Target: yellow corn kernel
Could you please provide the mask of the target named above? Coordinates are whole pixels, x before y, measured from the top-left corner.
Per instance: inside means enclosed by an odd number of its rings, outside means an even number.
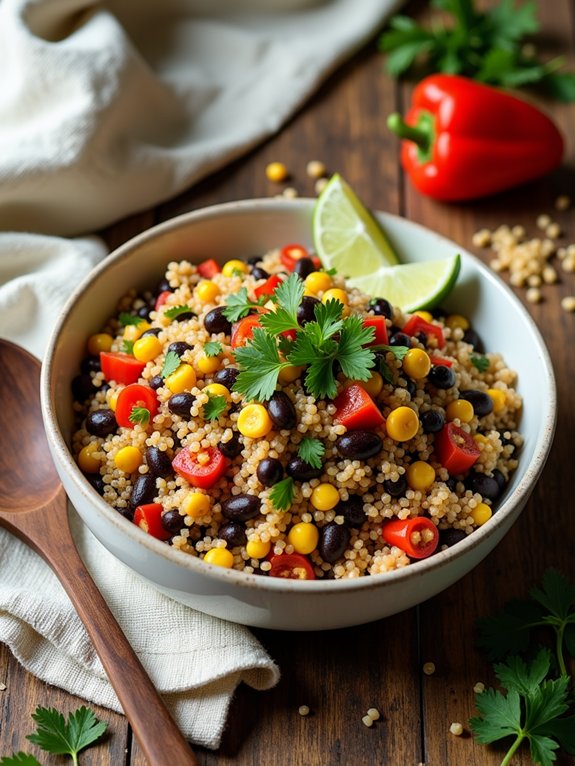
[[[204,280],[199,282],[195,290],[196,297],[203,303],[213,303],[220,293],[220,289],[213,281]]]
[[[506,403],[506,395],[504,391],[499,389],[488,389],[487,393],[491,398],[493,402],[493,412],[498,413],[505,407]]]
[[[279,383],[283,385],[287,385],[291,383],[300,378],[304,370],[304,367],[298,366],[289,365],[289,366],[282,368],[279,374],[278,379]]]
[[[283,163],[275,161],[270,163],[266,166],[265,173],[268,180],[275,182],[281,182],[287,179],[288,173],[286,166]]]
[[[411,348],[406,354],[403,360],[402,365],[403,371],[410,377],[417,380],[425,378],[428,374],[431,368],[431,361],[428,354],[420,348]]]
[[[477,434],[473,436],[474,441],[478,444],[479,447],[488,443],[488,439],[482,434]]]
[[[107,333],[98,333],[91,336],[88,340],[87,349],[89,354],[94,355],[99,355],[100,352],[107,352],[111,350],[113,341],[113,337]]]
[[[400,406],[391,411],[386,421],[386,426],[387,434],[393,439],[400,442],[407,441],[416,435],[419,427],[419,419],[417,413],[409,407],[405,406]]]
[[[249,557],[255,559],[261,559],[266,557],[270,550],[271,546],[271,542],[264,542],[260,540],[249,540],[246,545],[246,551]]]
[[[424,461],[416,461],[409,465],[406,470],[406,477],[409,487],[414,490],[424,491],[430,488],[434,482],[436,474],[434,468],[428,463]]]
[[[132,351],[133,354],[136,359],[142,362],[149,362],[156,358],[163,351],[163,345],[157,337],[153,335],[147,335],[135,341]]]
[[[447,317],[445,321],[446,326],[453,330],[454,329],[459,328],[465,331],[470,328],[470,324],[466,317],[458,314],[452,314]]]
[[[207,394],[211,397],[219,396],[223,396],[226,400],[230,402],[231,396],[229,389],[225,386],[217,383],[213,383],[206,386],[202,391]]]
[[[82,471],[90,474],[99,472],[101,461],[93,455],[98,451],[98,446],[97,442],[91,442],[80,450],[77,460],[79,466]]]
[[[210,498],[206,495],[199,492],[190,492],[184,499],[181,505],[181,509],[185,515],[197,519],[206,515],[211,509]]]
[[[109,408],[114,412],[116,411],[117,400],[120,392],[120,390],[111,391],[111,388],[108,394],[107,392],[107,400]]]
[[[322,302],[325,303],[330,300],[337,300],[343,305],[342,316],[348,316],[350,312],[347,293],[342,289],[336,288],[332,288],[325,291],[322,297]]]
[[[195,364],[199,372],[203,374],[211,374],[217,371],[221,367],[221,362],[218,356],[213,356],[209,357],[205,355],[201,355]]]
[[[434,317],[433,316],[430,312],[423,310],[419,310],[414,312],[414,314],[418,316],[424,320],[425,321],[429,323],[433,322]]]
[[[151,325],[143,319],[137,324],[131,324],[126,326],[124,330],[123,337],[124,340],[130,341],[134,342],[139,339],[146,330],[150,329]]]
[[[372,397],[376,398],[383,388],[384,381],[379,372],[373,372],[367,381],[350,380],[345,383],[346,387],[356,384],[360,386]]]
[[[471,511],[471,515],[475,524],[478,526],[480,526],[487,522],[492,516],[492,510],[486,503],[480,503]]]
[[[292,545],[296,552],[303,554],[309,554],[317,548],[319,537],[319,533],[318,529],[314,524],[306,522],[301,522],[294,525],[290,530],[287,537],[288,544]]]
[[[232,568],[234,559],[232,552],[225,548],[212,548],[204,555],[204,561],[213,565],[220,566],[226,568]]]
[[[127,446],[120,449],[114,457],[114,463],[118,469],[126,473],[134,473],[142,463],[143,461],[142,455],[139,449],[133,446]]]
[[[468,423],[474,418],[474,410],[472,404],[468,401],[464,399],[458,399],[450,402],[446,408],[446,420],[451,421],[458,419],[464,423]]]
[[[326,291],[333,287],[333,279],[325,272],[316,271],[309,274],[305,279],[304,283],[307,294],[316,295],[320,292]]]
[[[244,274],[249,273],[249,265],[245,262],[238,259],[232,259],[224,264],[222,268],[222,275],[226,277],[231,277],[235,276],[237,272]]]
[[[312,492],[310,499],[312,506],[316,509],[322,511],[327,511],[332,509],[338,504],[340,497],[338,490],[334,485],[327,483],[322,483],[315,487]]]
[[[181,363],[175,371],[164,380],[164,383],[173,394],[179,393],[192,388],[196,385],[196,374],[192,366],[186,363]]]
[[[242,435],[251,438],[260,438],[268,434],[273,429],[273,423],[265,407],[260,404],[248,404],[242,408],[239,414],[237,422],[238,429]]]

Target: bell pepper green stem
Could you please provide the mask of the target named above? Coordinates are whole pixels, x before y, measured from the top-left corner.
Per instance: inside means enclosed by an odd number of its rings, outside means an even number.
[[[415,127],[407,124],[399,113],[392,113],[387,120],[387,126],[391,131],[401,138],[414,142],[424,151],[428,151],[430,147],[431,137],[429,130],[421,127]]]

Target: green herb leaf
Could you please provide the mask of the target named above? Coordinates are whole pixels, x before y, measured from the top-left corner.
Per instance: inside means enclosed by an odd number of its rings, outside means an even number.
[[[490,361],[487,356],[478,354],[473,354],[469,357],[472,364],[480,373],[484,373],[488,370],[490,365]]]
[[[279,334],[286,331],[301,329],[297,320],[297,310],[302,300],[305,288],[303,282],[297,275],[292,273],[289,277],[276,287],[271,299],[278,306],[276,310],[262,315],[261,320],[261,325],[269,332],[273,334]]]
[[[245,316],[250,312],[252,308],[262,305],[266,302],[266,298],[262,301],[255,302],[250,300],[246,288],[242,287],[238,292],[228,296],[227,303],[222,312],[225,317],[232,323],[237,321]]]
[[[107,723],[99,721],[89,708],[83,706],[68,715],[67,722],[61,713],[52,708],[38,707],[32,716],[37,724],[37,731],[26,738],[36,744],[44,750],[56,755],[70,755],[75,763],[77,763],[77,755],[80,751],[100,738],[107,728]]]
[[[362,318],[353,314],[345,319],[341,330],[337,358],[346,377],[353,380],[367,381],[370,377],[375,358],[373,351],[365,346],[373,340],[375,332],[374,327],[364,327]]]
[[[546,93],[551,97],[563,102],[570,102],[575,101],[575,76],[571,73],[548,73],[543,77],[542,85]]]
[[[164,313],[164,316],[170,319],[174,319],[184,314],[193,313],[188,305],[179,305],[168,308]]]
[[[204,353],[206,357],[213,357],[217,356],[222,353],[223,349],[222,344],[217,341],[210,341],[204,344]]]
[[[293,479],[290,476],[272,486],[269,497],[275,509],[281,511],[286,511],[292,506],[295,491],[295,487]]]
[[[325,453],[325,445],[319,439],[310,437],[304,437],[298,448],[298,456],[315,469],[322,469],[322,459]]]
[[[121,349],[122,352],[131,355],[133,355],[133,351],[134,341],[127,340],[123,340],[122,342]]]
[[[175,372],[180,365],[180,358],[177,353],[173,351],[169,351],[166,355],[164,361],[160,375],[164,379],[168,377]]]
[[[122,326],[134,325],[138,325],[145,320],[144,319],[136,315],[131,314],[126,312],[121,312],[118,317],[119,321]]]
[[[214,396],[210,396],[208,402],[203,407],[203,415],[206,420],[217,420],[222,415],[226,408],[228,403],[225,396],[219,395]]]
[[[150,421],[151,413],[147,408],[143,407],[133,407],[128,419],[131,423],[145,425]]]
[[[381,358],[379,364],[379,371],[383,379],[388,383],[392,385],[396,385],[390,368],[385,359]]]
[[[289,364],[280,358],[276,339],[263,329],[255,327],[252,340],[243,346],[236,348],[234,353],[240,372],[232,389],[241,393],[249,400],[266,401],[271,398],[275,390],[280,371]]]
[[[0,761],[0,766],[42,766],[34,756],[21,751],[10,756],[5,756]]]

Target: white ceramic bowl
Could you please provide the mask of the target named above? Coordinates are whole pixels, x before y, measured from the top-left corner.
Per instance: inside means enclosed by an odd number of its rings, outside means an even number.
[[[114,555],[166,594],[203,612],[247,625],[293,630],[329,629],[369,622],[411,607],[448,587],[476,566],[499,542],[518,517],[534,487],[549,452],[555,427],[556,397],[552,367],[541,336],[526,310],[501,280],[475,258],[441,236],[398,217],[382,214],[380,219],[404,261],[432,259],[462,252],[462,270],[457,286],[444,305],[469,317],[489,350],[502,352],[508,365],[519,373],[519,390],[525,402],[520,428],[525,440],[519,464],[493,518],[459,544],[422,561],[384,575],[334,581],[301,581],[257,576],[214,566],[174,549],[148,535],[117,513],[92,489],[75,464],[68,446],[73,427],[70,381],[77,374],[88,337],[114,312],[117,301],[129,288],[155,285],[168,261],[186,259],[196,263],[210,256],[223,261],[233,258],[245,258],[294,241],[311,247],[311,217],[314,201],[263,199],[224,204],[186,214],[150,229],[127,242],[104,261],[76,291],[67,304],[52,335],[43,368],[41,385],[43,414],[52,455],[71,502],[92,532]]]

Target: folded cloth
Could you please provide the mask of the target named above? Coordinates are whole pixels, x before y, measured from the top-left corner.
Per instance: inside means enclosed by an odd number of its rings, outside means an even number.
[[[97,237],[61,239],[88,233],[170,197],[241,154],[278,129],[338,64],[372,35],[401,0],[86,0],[1,0],[0,11],[0,215],[0,247],[0,336],[16,341],[41,358],[52,325],[68,295],[107,251]],[[207,747],[218,747],[233,691],[242,680],[258,690],[272,687],[280,677],[277,667],[247,629],[198,613],[173,601],[145,584],[109,554],[73,514],[73,533],[88,568],[186,736]],[[5,531],[0,529],[0,638],[31,673],[90,701],[119,710],[118,702],[83,628],[59,584],[40,558]]]

